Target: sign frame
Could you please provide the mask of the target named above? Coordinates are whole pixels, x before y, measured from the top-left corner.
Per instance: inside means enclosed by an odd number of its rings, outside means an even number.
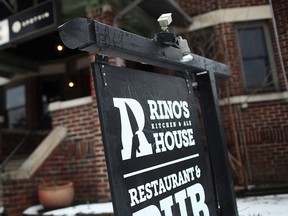
[[[164,215],[187,215],[198,215],[202,211],[207,215],[216,216],[215,189],[209,159],[208,149],[202,144],[202,140],[191,77],[178,77],[131,69],[112,66],[103,63],[102,57],[98,56],[98,61],[92,65],[95,89],[104,145],[115,215],[146,215],[148,211],[153,215],[159,214],[164,207]],[[165,206],[168,200],[172,206]],[[139,152],[134,148],[136,142]],[[141,116],[144,121],[141,128]],[[162,112],[166,113],[164,117]]]
[[[136,35],[101,23],[94,20],[88,20],[84,18],[76,18],[66,23],[59,27],[60,36],[63,42],[68,48],[77,49],[88,52],[117,57],[138,62],[144,62],[156,66],[194,75],[197,86],[204,124],[211,163],[211,166],[214,179],[215,192],[217,207],[217,214],[224,216],[238,216],[236,201],[231,172],[229,166],[227,145],[224,136],[224,132],[222,124],[218,98],[217,93],[215,76],[227,78],[230,73],[228,66],[218,62],[196,55],[192,53],[193,60],[184,63],[180,61],[181,57],[179,49],[170,45],[162,44],[157,41]]]

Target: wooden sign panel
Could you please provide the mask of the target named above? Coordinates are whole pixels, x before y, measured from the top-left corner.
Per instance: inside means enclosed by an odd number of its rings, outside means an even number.
[[[93,70],[105,152],[115,215],[122,216],[185,216],[189,215],[200,216],[216,215],[216,201],[212,175],[209,166],[209,160],[208,151],[201,141],[200,128],[191,81],[183,78],[99,64],[93,64]]]

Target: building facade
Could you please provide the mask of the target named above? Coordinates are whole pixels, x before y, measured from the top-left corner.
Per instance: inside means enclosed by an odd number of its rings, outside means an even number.
[[[173,21],[168,29],[187,39],[193,53],[227,64],[231,70],[231,77],[227,80],[217,80],[218,92],[224,130],[229,152],[229,158],[233,174],[235,186],[242,191],[250,190],[252,184],[254,188],[287,188],[288,146],[288,85],[287,81],[288,57],[288,1],[262,0],[257,1],[239,0],[228,1],[222,0],[199,1],[193,0],[161,1],[164,6],[160,9],[151,6],[155,1],[102,1],[80,1],[71,2],[63,0],[54,5],[62,23],[76,16],[85,16],[90,19],[95,19],[103,23],[152,38],[160,29],[155,27],[157,18],[163,13],[173,11]],[[57,28],[23,41],[17,41],[17,46],[2,46],[0,53],[0,70],[6,84],[1,85],[1,92],[0,121],[1,127],[0,138],[1,148],[0,155],[3,161],[23,138],[23,134],[35,128],[38,136],[34,135],[34,141],[30,141],[30,152],[25,146],[18,154],[29,159],[28,155],[37,147],[42,148],[40,143],[50,131],[60,126],[68,129],[64,139],[43,162],[37,162],[37,168],[26,178],[20,178],[20,172],[4,172],[1,177],[3,193],[2,202],[7,215],[20,215],[26,207],[38,204],[37,193],[37,185],[43,181],[71,179],[74,183],[76,196],[73,203],[102,202],[111,200],[109,185],[103,147],[95,93],[89,64],[93,61],[94,54],[81,53],[67,50],[66,54],[40,55],[41,52],[49,53],[51,47],[44,45],[57,35]],[[29,52],[28,46],[40,40],[38,46],[42,45],[43,49]],[[144,66],[131,62],[125,61],[121,64],[140,69]],[[27,5],[18,5],[19,13],[33,7],[32,3]],[[12,55],[20,61],[10,63],[7,59]],[[66,85],[75,80],[76,88],[71,88]],[[12,100],[19,95],[25,99]],[[111,64],[118,64],[112,57]],[[46,1],[35,1],[40,4]],[[7,12],[6,16],[12,16]]]
[[[227,81],[219,83],[219,94],[223,123],[227,139],[227,143],[230,150],[230,161],[234,171],[236,184],[243,185],[285,185],[287,178],[285,171],[287,164],[287,60],[287,4],[283,1],[220,1],[192,2],[195,7],[189,6],[192,1],[179,1],[179,3],[193,19],[192,25],[188,28],[188,32],[194,52],[225,63],[231,67],[231,78]]]

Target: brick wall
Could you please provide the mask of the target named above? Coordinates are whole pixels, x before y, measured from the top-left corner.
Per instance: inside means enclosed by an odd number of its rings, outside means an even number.
[[[241,109],[239,105],[233,106],[232,108],[233,114],[229,114],[228,107],[221,107],[223,114],[223,119],[225,130],[227,137],[227,143],[230,150],[236,156],[235,147],[235,139],[234,135],[236,135],[240,147],[242,159],[249,175],[250,184],[282,184],[287,182],[288,178],[287,170],[288,162],[287,153],[288,155],[288,113],[287,115],[288,107],[286,102],[276,101],[277,102],[255,103],[251,103],[247,109]],[[231,117],[235,119],[236,123],[236,127],[234,130],[231,126]]]
[[[240,109],[241,104],[237,105],[233,105],[233,114],[229,115],[226,107],[221,107],[224,125],[227,136],[228,143],[231,147],[231,151],[235,153],[235,141],[233,138],[233,131],[231,131],[231,119],[235,119],[236,127],[234,132],[237,136],[241,151],[242,159],[249,175],[250,184],[282,184],[287,182],[288,176],[285,170],[288,166],[287,151],[288,136],[287,105],[287,101],[281,101],[254,103],[249,103],[247,109]],[[227,49],[227,57],[224,62],[230,66],[232,71],[232,76],[228,83],[228,90],[230,95],[238,95],[245,94],[242,81],[241,67],[237,58],[238,54],[236,43],[236,38],[232,23],[222,25],[223,31],[225,35],[225,42]],[[284,12],[288,4],[283,2],[283,4],[274,4],[275,13],[277,24],[284,28],[279,28],[279,37],[285,66],[287,72],[287,34],[287,10]],[[285,91],[285,85],[276,44],[276,42],[271,19],[270,22],[270,33],[273,44],[273,53],[275,53],[275,57],[280,85],[280,90]],[[222,87],[223,96],[227,96],[227,91]]]
[[[219,8],[227,8],[240,7],[244,7],[257,6],[262,5],[269,4],[269,0],[238,0],[228,1],[230,0],[220,0],[219,3]]]
[[[99,147],[102,146],[101,134],[97,109],[93,103],[88,104],[55,111],[52,112],[52,124],[54,128],[59,125],[67,127],[68,133],[65,139],[52,153],[43,163],[32,178],[28,180],[12,181],[7,181],[3,182],[3,201],[7,215],[21,215],[25,208],[39,203],[37,195],[37,185],[42,182],[48,182],[60,180],[72,180],[75,186],[75,195],[74,204],[92,202],[106,201],[110,200],[110,194],[107,175],[104,176],[106,168],[103,168],[103,163],[105,166],[105,162],[99,155],[103,154]]]
[[[96,170],[96,178],[97,196],[100,201],[110,200],[111,198],[107,168],[102,140],[101,136],[94,136],[95,147],[95,151],[96,163],[95,162]],[[116,11],[109,5],[105,5],[99,8],[96,8],[87,12],[87,17],[90,19],[94,19],[105,24],[109,25],[113,25],[113,19],[115,15]],[[94,128],[100,130],[100,125],[97,106],[96,95],[92,73],[91,69],[91,92],[93,104],[92,105],[93,114],[93,118],[98,120],[93,122]],[[89,59],[92,64],[95,60],[95,54],[91,53]],[[115,64],[115,58],[109,58],[109,64]]]
[[[72,180],[75,186],[75,195],[74,204],[80,203],[110,201],[111,197],[106,164],[102,141],[100,125],[97,106],[92,73],[90,73],[91,77],[91,87],[92,103],[81,106],[71,107],[73,108],[59,110],[52,112],[52,127],[60,125],[68,127],[68,137],[54,150],[50,156],[42,165],[35,174],[32,179],[19,181],[9,181],[3,182],[3,199],[6,215],[21,215],[26,208],[33,205],[39,204],[37,193],[37,185],[43,181]],[[113,12],[109,6],[106,6],[89,11],[86,17],[111,25],[113,20]],[[94,62],[94,53],[89,56],[91,62]],[[110,62],[115,62],[112,58]]]
[[[38,204],[37,193],[37,186],[36,188],[37,183],[32,179],[31,180],[13,181],[6,181],[2,183],[3,187],[3,202],[5,213],[7,216],[22,215],[22,212],[28,207],[32,205]]]
[[[227,0],[209,0],[205,1],[197,0],[177,0],[177,3],[185,10],[188,15],[193,16],[194,16],[209,12],[213,10],[228,8],[241,7],[257,6],[265,4],[269,4],[269,0],[252,0],[254,1],[248,0],[235,0],[231,1]],[[276,3],[280,5],[282,4],[280,3]],[[283,2],[286,0],[282,0]]]
[[[288,147],[288,126],[287,113],[288,105],[286,100],[279,100],[277,101],[269,101],[254,103],[248,103],[247,109],[242,109],[240,104],[232,104],[230,108],[227,106],[221,106],[222,118],[227,139],[228,146],[233,155],[237,157],[236,145],[239,145],[241,159],[246,170],[249,176],[249,183],[254,184],[280,184],[287,183],[288,179],[287,171],[288,163],[287,153]],[[226,81],[218,81],[219,91],[219,97],[224,98],[229,96],[246,95],[244,88],[243,78],[236,38],[234,23],[224,23],[204,29],[195,31],[189,34],[193,53],[198,50],[195,46],[199,40],[203,44],[203,38],[214,41],[206,44],[212,46],[212,53],[205,54],[209,57],[226,64],[231,68],[232,74],[230,78]],[[197,12],[202,13],[221,8],[254,6],[265,4],[269,4],[269,0],[249,1],[226,1],[222,0],[218,1],[206,1],[201,3],[194,1],[179,0],[179,2],[190,15],[198,15]],[[273,1],[274,12],[277,24],[280,45],[287,76],[288,64],[288,46],[287,40],[288,20],[288,1]],[[286,89],[278,52],[276,44],[276,40],[271,19],[268,21],[277,70],[278,77],[281,91],[285,91]],[[210,37],[205,36],[205,32],[209,32]],[[257,95],[256,92],[251,95]]]
[[[52,113],[52,123],[53,127],[60,125],[68,127],[68,135],[65,140],[45,162],[38,174],[45,178],[46,173],[53,176],[59,176],[56,178],[73,180],[75,185],[76,193],[75,201],[80,203],[91,202],[95,202],[99,200],[97,194],[98,188],[96,183],[97,179],[97,166],[96,147],[101,141],[100,137],[101,135],[100,128],[94,128],[95,122],[99,121],[97,115],[96,111],[92,109],[92,104],[89,104],[81,106],[57,111]],[[98,143],[94,142],[98,136]]]
[[[288,76],[288,44],[287,40],[288,36],[288,5],[287,1],[283,0],[272,0],[274,11],[277,29],[279,37],[279,41],[281,49],[281,53],[283,58],[283,61],[286,72],[286,76]],[[281,86],[285,86],[285,83],[283,78],[283,74],[280,66],[278,66],[279,73],[279,77]],[[275,56],[279,59],[279,57],[278,52],[275,52]],[[274,46],[276,46],[276,43],[274,39]],[[279,61],[277,61],[278,65],[280,65]]]
[[[212,10],[216,10],[218,7],[217,0],[210,0],[206,1],[198,0],[176,0],[179,5],[183,8],[188,15],[193,16],[194,16],[208,12]]]

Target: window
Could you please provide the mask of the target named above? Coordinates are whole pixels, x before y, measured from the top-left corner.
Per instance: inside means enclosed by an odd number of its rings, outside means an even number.
[[[35,129],[51,129],[51,115],[48,109],[48,105],[52,102],[70,100],[83,97],[90,95],[90,71],[88,67],[86,67],[72,74],[56,74],[52,73],[47,75],[25,77],[21,80],[12,81],[8,84],[4,86],[0,86],[0,117],[5,115],[5,121],[3,122],[8,129],[20,129],[24,130]],[[71,77],[75,82],[75,86],[72,88],[67,85]]]
[[[275,62],[274,62],[272,49],[271,42],[269,35],[268,27],[263,23],[253,23],[255,24],[237,25],[237,31],[238,41],[240,50],[240,54],[242,62],[242,66],[243,74],[245,85],[247,91],[268,91],[277,89]]]
[[[13,87],[6,90],[6,106],[6,110],[8,122],[8,126],[10,129],[19,128],[24,128],[26,125],[26,110],[25,105],[26,107],[25,94],[25,88],[24,84],[19,86]]]

